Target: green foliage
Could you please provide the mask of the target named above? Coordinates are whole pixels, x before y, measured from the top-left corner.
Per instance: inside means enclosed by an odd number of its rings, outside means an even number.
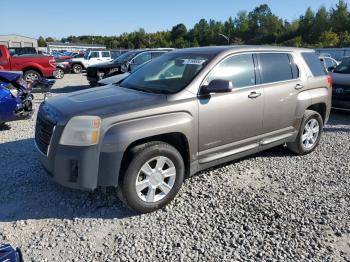
[[[38,39],[38,46],[41,47],[46,47],[46,41],[45,40],[41,35]]]
[[[219,21],[202,19],[190,29],[181,23],[176,25],[169,31],[163,31],[152,33],[148,33],[142,28],[136,31],[129,33],[124,33],[118,36],[94,36],[90,35],[80,36],[69,36],[60,40],[64,42],[98,44],[103,44],[110,48],[138,48],[171,47],[180,48],[200,46],[238,44],[259,44],[282,45],[301,47],[344,47],[350,45],[350,15],[346,1],[339,0],[336,6],[328,11],[323,5],[318,9],[316,13],[310,8],[295,21],[284,21],[272,12],[270,8],[267,4],[263,4],[249,12],[243,11],[223,22]],[[45,46],[47,42],[51,42],[55,40],[50,37],[46,38],[40,37],[38,41],[39,46]]]

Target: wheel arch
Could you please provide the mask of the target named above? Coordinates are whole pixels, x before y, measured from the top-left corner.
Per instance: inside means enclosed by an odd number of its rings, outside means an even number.
[[[39,68],[31,66],[29,66],[22,69],[22,70],[24,74],[28,71],[31,70],[35,71],[39,73],[41,77],[43,77],[43,73],[42,72]]]
[[[146,144],[152,142],[163,142],[168,144],[172,146],[178,150],[182,157],[184,162],[185,168],[185,178],[188,178],[190,175],[190,153],[189,142],[185,134],[178,132],[173,132],[169,133],[166,133],[147,137],[136,140],[129,144],[124,152],[121,163],[119,179],[119,183],[123,180],[123,175],[133,155],[133,153],[140,149]]]
[[[321,115],[323,122],[323,124],[325,124],[327,112],[327,107],[326,103],[316,103],[318,104],[314,104],[308,107],[307,110],[311,110],[317,112]]]

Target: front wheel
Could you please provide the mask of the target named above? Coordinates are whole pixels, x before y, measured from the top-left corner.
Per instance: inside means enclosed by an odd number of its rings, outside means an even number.
[[[180,189],[183,182],[185,170],[183,158],[176,148],[166,143],[162,142],[151,142],[143,145],[133,153],[123,178],[121,185],[122,200],[132,209],[138,212],[145,213],[152,212],[167,205],[177,194]]]
[[[310,110],[306,110],[303,119],[297,138],[294,142],[287,144],[289,150],[295,153],[300,155],[304,155],[310,153],[314,151],[318,145],[320,141],[323,128],[323,120],[321,116],[318,112]]]

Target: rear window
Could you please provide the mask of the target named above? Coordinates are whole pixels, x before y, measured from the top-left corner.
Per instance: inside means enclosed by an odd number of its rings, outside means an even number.
[[[262,82],[265,83],[270,83],[290,80],[298,78],[298,69],[294,62],[293,63],[292,58],[289,54],[283,53],[282,54],[276,53],[265,53],[263,54],[259,54],[260,62],[261,66]]]
[[[0,51],[0,57],[2,57],[3,56],[1,50]]]
[[[302,53],[302,55],[304,59],[311,71],[313,75],[313,76],[317,77],[319,76],[323,76],[327,74],[324,67],[316,54],[316,53],[309,52],[307,53]]]

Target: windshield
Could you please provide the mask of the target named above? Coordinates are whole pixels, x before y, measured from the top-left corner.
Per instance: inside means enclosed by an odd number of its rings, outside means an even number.
[[[115,63],[122,63],[128,61],[138,53],[136,52],[129,52],[125,53],[119,56],[115,59],[112,61]]]
[[[148,92],[168,94],[173,94],[185,88],[213,57],[207,54],[189,53],[177,53],[169,53],[158,58],[148,63],[125,79],[120,85],[123,87]]]
[[[335,73],[344,74],[350,74],[350,59],[345,59],[339,66],[335,68],[333,72]]]

